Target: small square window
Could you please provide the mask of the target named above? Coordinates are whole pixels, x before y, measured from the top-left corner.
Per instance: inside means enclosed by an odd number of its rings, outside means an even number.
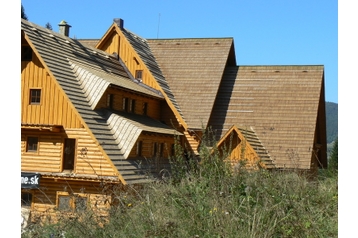
[[[28,137],[27,140],[27,150],[25,151],[30,152],[37,152],[38,148],[38,137]]]
[[[41,98],[41,89],[30,89],[30,104],[40,104]]]
[[[143,72],[142,70],[136,70],[135,73],[135,78],[141,81],[142,80],[142,76]]]
[[[83,197],[79,196],[75,198],[75,208],[77,212],[85,211],[87,207],[87,197]]]
[[[71,198],[70,196],[66,196],[60,195],[58,198],[58,209],[61,211],[70,211],[71,209]]]
[[[32,59],[32,50],[30,46],[22,46],[21,49],[21,61],[31,61]]]

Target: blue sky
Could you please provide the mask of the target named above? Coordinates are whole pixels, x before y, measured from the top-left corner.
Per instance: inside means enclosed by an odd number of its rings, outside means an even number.
[[[326,101],[338,103],[338,0],[244,0],[240,1],[226,0],[216,1],[190,0],[160,0],[112,1],[108,0],[96,1],[81,1],[77,0],[47,1],[21,0],[30,21],[43,26],[48,22],[52,25],[54,31],[58,31],[58,24],[61,20],[65,20],[71,25],[70,36],[78,39],[91,38],[101,38],[112,23],[114,18],[123,18],[125,28],[145,38],[182,38],[233,37],[238,65],[325,65],[325,79]]]

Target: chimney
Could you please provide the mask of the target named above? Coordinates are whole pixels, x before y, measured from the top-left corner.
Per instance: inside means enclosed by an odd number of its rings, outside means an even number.
[[[114,18],[114,20],[113,21],[118,25],[120,29],[123,29],[124,24],[124,20],[120,18]]]
[[[68,37],[69,35],[69,29],[71,26],[67,24],[67,22],[63,20],[59,23],[59,33],[63,35]]]

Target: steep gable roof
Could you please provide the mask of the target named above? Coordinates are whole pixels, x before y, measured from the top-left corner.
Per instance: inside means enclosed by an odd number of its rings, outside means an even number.
[[[223,79],[210,121],[213,129],[217,131],[220,139],[233,124],[243,127],[252,127],[270,155],[276,167],[283,168],[298,168],[309,169],[311,165],[312,152],[314,144],[318,111],[321,95],[324,85],[324,70],[323,66],[240,66],[236,67],[228,67],[225,72]]]
[[[21,22],[21,27],[26,36],[45,66],[67,96],[83,121],[84,125],[98,142],[106,156],[107,156],[119,172],[119,178],[124,184],[133,183],[139,183],[147,181],[145,176],[136,174],[134,171],[138,169],[135,165],[126,160],[128,154],[127,150],[132,148],[141,131],[145,130],[165,134],[169,134],[173,135],[178,133],[174,129],[170,129],[162,123],[150,121],[138,123],[139,119],[132,119],[129,115],[101,110],[93,110],[96,103],[103,93],[105,88],[111,84],[126,88],[151,97],[164,98],[154,90],[150,89],[146,85],[142,85],[132,80],[119,60],[104,52],[91,47],[87,47],[75,40],[42,27],[22,19]],[[122,121],[126,121],[126,128],[131,127],[136,132],[124,135],[127,144],[123,144],[118,141],[118,131],[123,130]],[[116,121],[111,120],[114,118],[121,119]]]
[[[175,96],[173,93],[167,80],[164,76],[157,62],[149,45],[147,40],[139,36],[124,28],[119,28],[121,27],[114,23],[117,30],[122,32],[133,48],[137,53],[159,85],[174,106],[176,110],[183,119],[186,119],[182,112],[181,108],[177,101]]]
[[[147,40],[151,50],[182,111],[189,128],[198,129],[206,128],[214,103],[225,67],[229,58],[229,54],[232,50],[233,46],[233,38],[198,38],[196,39],[159,39]]]

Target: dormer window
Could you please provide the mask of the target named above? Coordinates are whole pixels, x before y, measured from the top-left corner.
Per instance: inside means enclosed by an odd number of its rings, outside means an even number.
[[[135,73],[135,78],[140,81],[142,81],[142,78],[143,70],[136,70]]]
[[[148,103],[144,102],[143,104],[143,108],[141,109],[143,109],[142,113],[144,114],[142,115],[147,115],[148,105]]]
[[[135,112],[135,100],[133,99],[127,98],[123,98],[123,110],[127,112]]]
[[[111,94],[108,94],[107,97],[107,108],[108,108],[112,109],[113,107],[113,96],[115,95]]]

